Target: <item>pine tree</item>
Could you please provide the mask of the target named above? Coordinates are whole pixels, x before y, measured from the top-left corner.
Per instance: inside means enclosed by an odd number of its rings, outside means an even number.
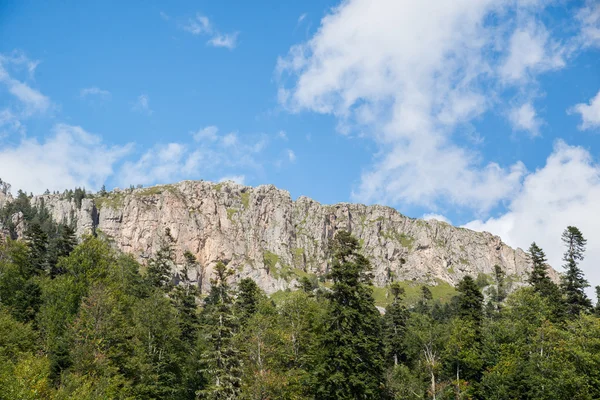
[[[323,352],[314,370],[315,386],[315,397],[321,399],[381,399],[383,382],[383,350],[381,340],[381,318],[374,302],[372,291],[369,287],[371,280],[369,261],[361,255],[358,240],[345,231],[339,231],[334,238],[332,245],[333,260],[329,276],[333,281],[332,291],[328,296],[329,306],[326,318],[325,330],[320,341],[320,346]]]
[[[567,249],[563,257],[565,264],[563,267],[567,270],[562,277],[561,290],[565,299],[567,313],[572,316],[576,316],[583,312],[589,311],[592,306],[590,300],[584,292],[585,288],[589,287],[589,283],[584,277],[582,270],[579,268],[578,263],[584,259],[585,248],[587,241],[578,228],[569,225],[562,234],[562,240]]]
[[[458,309],[460,317],[469,319],[479,326],[483,318],[483,301],[484,297],[472,277],[467,275],[459,283],[457,289],[459,293],[458,300]]]
[[[390,288],[393,298],[392,304],[387,307],[384,319],[384,345],[386,358],[388,362],[392,361],[395,367],[401,362],[405,361],[405,338],[406,324],[409,316],[406,308],[402,303],[402,298],[404,294],[404,289],[397,283],[392,283]]]
[[[234,338],[239,328],[239,321],[236,317],[234,310],[234,305],[227,279],[234,273],[221,262],[218,262],[215,267],[215,278],[211,280],[211,291],[205,302],[205,307],[203,315],[206,338],[209,347],[202,358],[203,371],[210,383],[205,389],[198,391],[198,398],[214,400],[237,399],[240,393],[241,381],[241,355],[234,342]]]

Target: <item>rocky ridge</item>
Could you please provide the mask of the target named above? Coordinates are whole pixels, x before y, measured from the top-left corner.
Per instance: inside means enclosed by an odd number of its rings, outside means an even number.
[[[136,257],[143,262],[153,255],[165,241],[165,228],[171,231],[178,263],[182,261],[184,252],[189,251],[197,257],[200,267],[189,276],[206,290],[213,267],[218,260],[227,261],[236,271],[236,278],[252,277],[267,293],[294,287],[300,277],[327,272],[328,243],[338,229],[348,230],[360,240],[364,254],[372,261],[375,285],[384,286],[392,279],[433,284],[444,282],[455,284],[465,275],[494,274],[494,265],[499,265],[513,280],[522,281],[531,268],[524,251],[507,246],[499,237],[452,226],[444,222],[409,218],[390,207],[342,203],[326,206],[304,196],[293,201],[289,193],[269,185],[249,187],[230,182],[185,181],[175,184],[128,190],[117,189],[103,196],[83,199],[79,208],[74,200],[68,200],[59,195],[35,196],[32,205],[45,205],[57,222],[75,223],[78,236],[95,232],[110,236],[117,248]]]

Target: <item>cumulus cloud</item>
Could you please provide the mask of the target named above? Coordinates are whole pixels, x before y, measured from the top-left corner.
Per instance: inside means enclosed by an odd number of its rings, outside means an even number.
[[[581,103],[576,105],[567,111],[570,113],[577,113],[581,115],[582,121],[580,125],[579,124],[579,129],[584,130],[598,128],[600,128],[600,91],[590,100],[589,104]]]
[[[471,122],[492,108],[497,108],[503,96],[531,96],[535,90],[535,81],[539,74],[564,67],[567,52],[537,17],[547,2],[502,0],[460,1],[348,0],[335,7],[322,19],[319,29],[309,40],[291,47],[286,55],[277,59],[276,74],[279,83],[278,100],[290,112],[310,111],[336,116],[341,134],[358,133],[361,137],[373,140],[379,146],[371,165],[365,169],[353,195],[357,201],[432,206],[441,201],[485,213],[500,202],[511,198],[519,189],[527,168],[520,162],[506,165],[483,161],[474,144],[455,142],[455,134],[469,132]],[[537,134],[541,122],[531,104],[525,104],[513,112],[505,112],[516,128]],[[479,145],[486,138],[483,131],[477,133]]]
[[[216,126],[207,126],[205,127],[200,129],[192,134],[195,141],[199,142],[204,141],[213,141],[217,140],[218,136],[217,137],[218,129]]]
[[[498,217],[485,220],[474,220],[464,226],[479,231],[488,231],[500,236],[509,245],[526,249],[534,241],[544,249],[552,266],[561,271],[561,260],[564,249],[560,239],[562,231],[569,225],[578,226],[588,240],[587,260],[582,263],[582,267],[590,280],[600,284],[600,271],[596,265],[600,255],[600,232],[597,228],[600,223],[600,166],[584,148],[571,146],[560,140],[555,143],[553,153],[548,157],[545,166],[527,176],[520,191],[510,202],[507,212]]]
[[[51,135],[41,141],[33,138],[23,138],[18,144],[11,146],[6,144],[0,151],[0,177],[4,180],[12,183],[14,188],[36,193],[42,193],[45,189],[56,190],[61,190],[66,188],[83,187],[90,189],[98,189],[108,177],[113,174],[115,164],[131,151],[132,145],[120,146],[109,146],[104,144],[100,136],[89,133],[80,127],[64,124],[56,124],[52,130]]]
[[[509,115],[509,120],[511,123],[514,130],[521,131],[527,131],[533,136],[539,136],[539,129],[542,122],[538,117],[536,111],[530,101],[510,110]]]
[[[279,101],[292,112],[307,110],[336,115],[341,132],[360,130],[380,145],[374,164],[363,173],[360,183],[352,195],[362,202],[407,203],[427,205],[443,199],[465,206],[485,211],[518,190],[525,168],[522,163],[504,166],[494,163],[483,163],[476,151],[456,145],[451,140],[451,134],[459,127],[485,112],[494,100],[485,89],[493,88],[501,67],[498,61],[493,65],[493,60],[503,60],[507,77],[515,70],[516,77],[530,70],[540,71],[538,60],[531,60],[523,69],[495,52],[499,46],[497,35],[503,31],[496,26],[487,27],[485,21],[489,16],[506,8],[512,2],[482,1],[475,3],[465,0],[450,4],[442,1],[422,2],[387,0],[353,0],[344,2],[323,18],[318,32],[307,42],[292,47],[287,56],[278,59],[277,71],[281,84],[279,91]],[[508,53],[518,55],[520,38],[512,39],[507,35],[505,47],[513,49]],[[533,32],[525,31],[538,38],[543,30],[538,28]]]
[[[563,67],[565,64],[562,55],[564,51],[559,45],[551,40],[547,31],[544,26],[531,22],[528,26],[516,30],[512,35],[510,39],[509,52],[504,62],[500,67],[499,72],[503,80],[512,82],[524,80],[535,74],[549,70]]]
[[[580,22],[580,36],[581,44],[587,47],[600,46],[600,2],[593,0],[588,0],[586,6],[579,11],[577,17]]]
[[[427,213],[429,214],[424,214],[422,217],[423,219],[428,221],[431,220],[435,220],[445,222],[449,224],[453,223],[446,217],[442,215],[433,213]]]
[[[219,179],[225,172],[227,178],[242,177],[238,170],[257,171],[261,169],[262,162],[257,158],[266,145],[266,139],[261,135],[254,137],[249,136],[239,137],[237,133],[232,133],[222,136],[217,135],[218,130],[217,126],[208,126],[193,134],[196,144],[178,143],[159,144],[146,151],[136,160],[125,162],[116,177],[120,185],[124,186],[173,182],[183,179]]]

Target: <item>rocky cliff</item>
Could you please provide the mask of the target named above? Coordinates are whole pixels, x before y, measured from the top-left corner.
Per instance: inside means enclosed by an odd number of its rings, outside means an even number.
[[[236,269],[236,278],[251,277],[269,294],[295,285],[299,277],[327,272],[328,242],[338,229],[348,230],[360,240],[364,254],[372,261],[376,286],[384,286],[392,276],[397,280],[417,281],[432,284],[442,281],[455,284],[465,275],[493,274],[494,265],[499,265],[507,274],[517,280],[523,280],[530,267],[522,249],[513,249],[503,243],[499,237],[455,227],[440,221],[427,221],[406,217],[390,207],[342,203],[334,205],[324,205],[303,196],[293,201],[288,192],[270,185],[253,188],[229,182],[216,184],[202,181],[185,181],[177,184],[130,190],[116,190],[105,195],[83,199],[80,206],[73,200],[66,200],[60,195],[48,195],[33,197],[33,204],[46,206],[58,222],[75,222],[78,235],[99,231],[109,236],[120,250],[132,254],[143,262],[153,255],[165,239],[165,229],[170,228],[179,262],[186,250],[194,253],[201,266],[190,276],[206,289],[213,266],[219,259],[228,262]]]

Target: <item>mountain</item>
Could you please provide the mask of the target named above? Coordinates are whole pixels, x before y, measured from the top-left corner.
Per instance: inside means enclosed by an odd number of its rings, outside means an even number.
[[[183,252],[189,251],[197,257],[201,267],[190,276],[204,289],[208,288],[212,268],[219,259],[229,263],[236,269],[236,278],[251,277],[268,293],[295,287],[300,277],[326,273],[328,257],[328,243],[338,229],[348,230],[360,240],[364,254],[372,261],[375,286],[385,286],[391,279],[435,285],[444,282],[454,285],[465,275],[493,277],[495,265],[499,265],[512,282],[523,282],[530,267],[524,250],[510,248],[497,236],[452,226],[444,222],[409,218],[390,207],[342,203],[326,206],[304,196],[293,201],[289,193],[269,185],[250,187],[228,182],[184,181],[176,184],[124,190],[117,189],[103,195],[97,194],[79,201],[60,195],[45,195],[32,197],[32,205],[46,207],[57,222],[75,223],[77,235],[100,233],[108,236],[120,250],[130,253],[143,262],[153,255],[166,240],[165,232],[168,227],[173,238],[177,262],[183,262]],[[12,217],[18,232],[23,230],[22,216],[16,215]]]

